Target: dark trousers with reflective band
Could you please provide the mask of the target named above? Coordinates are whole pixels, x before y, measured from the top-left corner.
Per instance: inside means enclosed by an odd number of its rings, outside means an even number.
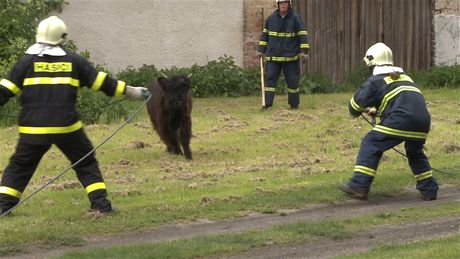
[[[295,61],[285,62],[277,62],[271,61],[267,62],[266,67],[266,80],[265,84],[266,88],[265,93],[265,101],[267,106],[272,106],[274,101],[275,94],[275,90],[278,83],[279,77],[282,70],[288,87],[288,101],[289,105],[296,107],[299,105],[299,90],[300,68],[300,64],[299,59]]]
[[[50,149],[51,144],[42,144],[32,143],[20,137],[15,152],[12,156],[8,165],[4,171],[0,186],[12,190],[22,193],[28,184],[44,154]],[[87,194],[91,203],[91,208],[103,211],[111,211],[111,204],[107,197],[107,193],[97,161],[93,153],[87,157],[74,167],[79,181],[87,191],[93,190]],[[94,148],[82,129],[78,131],[70,134],[68,139],[54,143],[65,155],[70,161],[73,164],[79,160]],[[0,193],[0,206],[4,212],[19,203],[19,198],[5,193]]]
[[[403,142],[405,149],[409,165],[417,181],[417,189],[424,195],[430,197],[436,197],[438,188],[438,185],[431,172],[431,167],[427,158],[423,151],[424,140],[420,141],[406,140],[386,135],[376,131],[370,131],[362,140],[353,176],[349,182],[349,186],[369,189],[382,156],[385,151],[394,147]]]

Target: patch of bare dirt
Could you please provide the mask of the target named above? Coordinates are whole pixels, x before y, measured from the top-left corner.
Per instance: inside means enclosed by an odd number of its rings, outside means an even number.
[[[281,224],[320,220],[337,218],[341,219],[376,213],[388,213],[405,208],[428,207],[449,202],[460,202],[460,190],[456,187],[446,188],[442,186],[437,200],[428,202],[421,199],[413,190],[400,197],[373,197],[368,201],[351,200],[342,204],[324,205],[311,205],[303,209],[278,211],[278,214],[259,214],[223,221],[215,221],[205,220],[188,224],[177,224],[144,231],[126,233],[115,235],[93,236],[85,238],[85,244],[79,247],[64,247],[48,250],[38,247],[30,246],[26,248],[29,253],[23,253],[7,258],[48,258],[52,256],[57,256],[69,251],[82,251],[96,248],[149,243],[153,243],[192,238],[198,236],[225,233],[235,233],[251,229],[258,230]],[[261,249],[254,249],[234,257],[239,258],[288,258],[329,257],[370,250],[374,245],[398,242],[406,242],[416,239],[429,239],[459,233],[460,216],[447,218],[439,218],[434,220],[402,225],[380,226],[343,240],[333,240],[325,239],[309,241],[302,245],[284,246],[269,245]],[[203,197],[202,204],[204,205],[214,200],[208,197]],[[237,199],[240,197],[227,197],[231,200]]]
[[[449,154],[450,153],[455,153],[460,151],[460,146],[455,144],[447,144],[445,145],[444,145],[442,149],[443,151],[444,152]]]
[[[130,149],[141,149],[151,147],[151,145],[147,143],[140,141],[133,141],[129,143],[127,147]]]
[[[52,184],[51,187],[54,190],[58,190],[73,189],[82,188],[82,186],[79,181],[75,181],[77,180],[73,181],[66,181],[58,183]]]

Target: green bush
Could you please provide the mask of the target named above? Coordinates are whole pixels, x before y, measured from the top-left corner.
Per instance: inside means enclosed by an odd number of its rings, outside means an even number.
[[[19,99],[17,98],[12,98],[8,103],[1,107],[0,108],[0,127],[6,127],[16,125],[18,120],[17,116],[19,115],[19,106],[20,108]]]
[[[8,65],[11,65],[11,61],[14,61],[23,55],[24,51],[30,44],[34,42],[35,36],[35,30],[38,21],[47,16],[52,11],[60,11],[65,0],[30,0],[26,1],[12,0],[2,0],[0,4],[0,60],[3,62],[7,61]]]
[[[77,105],[77,108],[81,116],[81,120],[86,124],[109,123],[117,121],[121,118],[126,118],[129,113],[128,109],[121,104],[124,99],[111,98],[107,96],[101,92],[94,92],[86,88],[82,88],[79,93]]]
[[[202,66],[196,64],[188,68],[180,68],[174,67],[157,70],[154,65],[144,65],[137,69],[129,67],[117,74],[118,78],[127,82],[131,85],[140,86],[146,86],[159,76],[163,75],[170,76],[176,74],[180,74],[191,75],[193,96],[197,97],[226,96],[236,97],[239,96],[252,95],[261,90],[259,81],[260,75],[255,69],[242,69],[236,65],[232,57],[224,56],[216,60],[208,62],[206,65]]]
[[[353,91],[355,90],[362,85],[369,76],[369,69],[365,63],[363,61],[356,66],[352,69],[352,70],[345,78],[344,83],[341,84],[341,90],[344,91]]]
[[[460,87],[460,66],[458,63],[457,65],[447,66],[435,66],[427,70],[423,71],[417,71],[410,73],[415,81],[420,87],[427,88],[455,87]]]
[[[144,64],[143,66],[137,69],[133,68],[134,67],[129,67],[122,71],[117,74],[116,77],[117,79],[122,80],[126,82],[130,85],[137,86],[146,86],[160,75],[160,72],[156,69],[154,65],[148,65]]]
[[[243,69],[235,64],[233,57],[225,56],[210,62],[202,66],[196,64],[188,68],[179,68],[175,67],[158,70],[152,65],[144,65],[138,69],[130,67],[120,72],[116,77],[127,82],[132,85],[145,86],[162,74],[169,76],[176,74],[182,74],[191,75],[193,91],[193,96],[198,97],[225,96],[232,97],[256,95],[260,94],[260,69]],[[327,76],[317,73],[313,73],[308,75],[302,75],[300,79],[300,89],[301,93],[328,93],[340,91],[340,85],[334,84]],[[287,86],[283,75],[281,75],[278,85],[276,89],[277,94],[287,94]]]
[[[208,64],[204,66],[193,65],[189,70],[192,75],[193,89],[193,94],[198,97],[219,96],[223,96],[236,97],[246,95],[252,95],[257,90],[257,86],[260,89],[257,73],[255,70],[246,71],[236,65],[232,57],[225,56],[220,58],[217,60],[208,62]]]

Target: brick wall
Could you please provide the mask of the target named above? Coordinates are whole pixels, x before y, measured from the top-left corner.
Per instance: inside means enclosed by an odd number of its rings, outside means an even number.
[[[276,8],[275,0],[244,0],[244,54],[244,67],[249,68],[254,68],[259,66],[259,63],[257,49],[259,40],[263,27],[264,21]]]

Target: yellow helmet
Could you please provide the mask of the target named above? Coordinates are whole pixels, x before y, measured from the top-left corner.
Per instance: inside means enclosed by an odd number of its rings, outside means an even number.
[[[381,42],[378,42],[370,47],[367,51],[364,58],[363,59],[365,62],[367,66],[376,66],[389,65],[393,65],[393,58],[392,51],[388,46]]]
[[[37,29],[36,38],[36,43],[45,43],[53,45],[57,45],[61,43],[65,38],[67,34],[67,27],[61,19],[56,16],[50,16],[40,22]]]
[[[291,4],[291,0],[276,0],[276,4],[278,4],[282,2],[289,2],[289,4]]]

